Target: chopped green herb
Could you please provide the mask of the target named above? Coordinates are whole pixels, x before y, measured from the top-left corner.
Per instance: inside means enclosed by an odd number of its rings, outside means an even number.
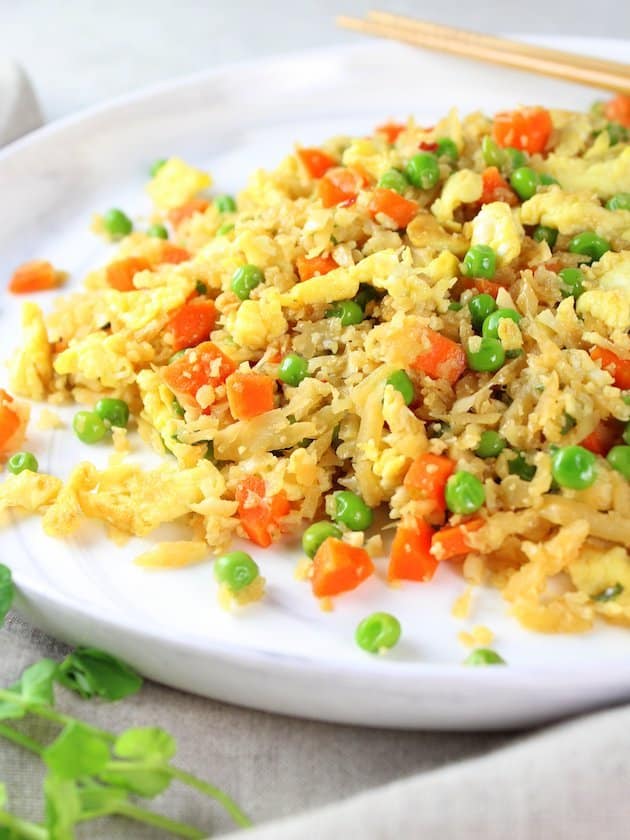
[[[533,479],[537,471],[537,467],[528,463],[522,453],[518,453],[516,457],[508,462],[508,470],[509,474],[517,476],[523,480],[529,482]]]
[[[599,602],[607,602],[616,598],[623,592],[624,588],[622,584],[617,583],[614,585],[606,588],[596,595],[592,596],[592,600]]]
[[[571,429],[575,427],[577,422],[575,418],[566,412],[563,412],[563,420],[561,430],[561,435],[566,435]]]
[[[206,284],[203,281],[197,280],[195,284],[195,289],[198,295],[203,295],[207,294],[208,289]]]

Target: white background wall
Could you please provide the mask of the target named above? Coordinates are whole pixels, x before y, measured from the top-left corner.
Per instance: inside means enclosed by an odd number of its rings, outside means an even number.
[[[532,33],[586,35],[630,38],[630,0],[464,0],[295,0],[133,0],[0,0],[0,53],[18,59],[32,77],[48,120],[137,87],[228,61],[325,44],[352,41],[360,37],[334,28],[334,14],[363,14],[367,9],[376,7],[479,30]]]

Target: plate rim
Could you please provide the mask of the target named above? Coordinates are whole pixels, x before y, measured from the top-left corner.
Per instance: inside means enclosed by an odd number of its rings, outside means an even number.
[[[368,657],[363,661],[329,661],[309,658],[286,652],[270,652],[241,644],[187,635],[172,635],[168,628],[153,630],[118,611],[113,619],[103,614],[93,616],[73,599],[58,591],[51,596],[40,583],[26,572],[18,571],[13,575],[22,600],[36,599],[38,603],[47,603],[47,609],[60,608],[78,617],[91,618],[114,633],[133,634],[137,639],[168,644],[173,650],[192,651],[249,668],[258,667],[262,664],[278,672],[307,674],[312,677],[343,677],[345,681],[374,677],[373,660]],[[247,72],[259,67],[298,60],[324,58],[332,54],[363,53],[373,48],[374,39],[357,43],[350,42],[289,51],[226,63],[141,87],[133,91],[113,97],[53,121],[0,149],[0,165],[25,150],[76,127],[87,124],[106,115],[116,115],[117,111],[135,103],[171,94],[179,89],[200,85],[233,71]],[[588,677],[599,678],[609,674],[611,667],[617,668],[617,683],[624,674],[630,676],[630,660],[620,657],[586,664],[573,663],[564,667],[562,663],[510,664],[504,669],[486,669],[464,668],[459,664],[427,662],[420,660],[411,662],[385,661],[383,674],[397,687],[425,678],[437,678],[446,683],[454,681],[467,687],[508,683],[529,686],[541,678],[578,683]],[[586,36],[547,35],[541,36],[527,33],[513,36],[521,39],[566,46],[579,44],[587,48],[613,43],[626,46],[630,43],[628,38],[593,38]],[[386,45],[377,40],[383,49],[401,49],[400,45]]]

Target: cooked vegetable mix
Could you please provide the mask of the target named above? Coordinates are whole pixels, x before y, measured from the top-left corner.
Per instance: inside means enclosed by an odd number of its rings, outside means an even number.
[[[492,116],[450,114],[429,129],[414,123],[383,123],[368,136],[335,138],[319,147],[299,147],[272,172],[258,171],[236,197],[213,191],[209,174],[175,157],[154,164],[142,226],[114,207],[94,227],[119,242],[118,253],[87,277],[85,291],[57,301],[47,316],[32,302],[24,304],[24,341],[13,361],[9,393],[0,391],[0,453],[10,468],[0,491],[0,507],[27,505],[43,513],[46,533],[60,538],[74,535],[84,518],[101,520],[117,533],[145,537],[166,523],[178,522],[192,529],[189,543],[159,544],[141,563],[177,567],[214,555],[219,596],[230,609],[264,598],[264,555],[232,549],[235,536],[263,550],[282,540],[304,549],[299,578],[320,599],[340,598],[360,587],[375,592],[385,576],[394,586],[440,585],[440,565],[450,563],[471,584],[495,584],[523,625],[544,632],[583,632],[599,617],[630,625],[630,583],[619,570],[629,563],[630,424],[630,145],[624,124],[630,107],[624,98],[587,115],[527,106]],[[116,457],[103,469],[79,463],[65,483],[31,468],[27,405],[18,397],[82,403],[72,424],[79,441],[117,447]],[[17,268],[8,285],[14,295],[51,290],[62,283],[65,275],[44,259]],[[387,648],[396,620],[379,613],[368,618],[356,641],[370,651]],[[136,430],[164,458],[161,466],[145,470],[126,457],[126,430]],[[620,584],[621,590],[607,601],[597,596]],[[546,585],[562,573],[563,588]]]

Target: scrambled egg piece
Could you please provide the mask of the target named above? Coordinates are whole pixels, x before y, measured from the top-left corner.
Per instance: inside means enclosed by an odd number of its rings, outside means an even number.
[[[601,198],[606,200],[616,193],[630,191],[630,146],[619,145],[611,148],[610,154],[606,159],[593,161],[578,157],[567,157],[552,153],[544,160],[544,171],[556,178],[567,192],[588,192],[596,194]]]
[[[42,312],[36,304],[27,301],[22,308],[23,340],[12,361],[10,386],[16,393],[37,400],[42,400],[49,391],[53,374],[51,351],[46,328]]]
[[[630,330],[630,290],[618,288],[610,289],[597,289],[585,291],[579,298],[576,305],[577,312],[582,315],[588,313],[602,321],[612,329]]]
[[[328,303],[355,297],[361,282],[365,282],[381,288],[387,288],[387,283],[391,275],[401,269],[397,252],[392,249],[387,249],[375,253],[365,258],[355,265],[348,268],[340,267],[329,272],[325,275],[312,278],[297,284],[288,292],[280,297],[281,305],[290,308],[298,308],[305,305],[319,303]]]
[[[630,211],[621,210],[610,211],[601,206],[591,193],[579,192],[565,192],[559,188],[554,187],[544,192],[539,192],[521,205],[520,212],[521,222],[526,225],[540,224],[555,228],[562,234],[571,236],[585,230],[593,230],[599,235],[607,239],[618,249],[630,247]]]
[[[630,607],[630,554],[621,546],[616,546],[606,551],[592,548],[584,548],[577,559],[570,563],[568,570],[570,576],[577,589],[591,597],[596,597],[612,587],[621,586],[622,590],[615,599],[616,603]]]
[[[277,290],[271,288],[263,291],[259,300],[246,300],[241,303],[237,311],[228,317],[226,327],[238,344],[253,350],[266,348],[271,341],[286,332],[288,324],[283,314],[280,302],[280,296]]]
[[[207,542],[191,540],[189,541],[177,541],[160,543],[137,557],[134,562],[140,566],[157,569],[172,568],[182,568],[200,562],[208,557],[209,550]]]
[[[36,512],[53,503],[61,490],[62,482],[59,478],[42,473],[36,473],[29,470],[25,470],[19,474],[10,477],[0,485],[0,510],[16,507],[22,508],[30,512]]]
[[[441,196],[431,205],[431,211],[439,222],[445,225],[449,223],[453,224],[454,211],[463,204],[474,202],[480,200],[483,190],[483,181],[480,174],[468,169],[462,169],[451,175],[444,185]]]
[[[184,304],[195,288],[195,280],[173,271],[161,275],[163,283],[155,288],[124,292],[109,290],[104,293],[104,299],[112,325],[112,330],[123,328],[137,332],[149,327],[152,332],[161,329],[171,312]]]
[[[446,231],[432,214],[425,210],[421,209],[407,227],[407,233],[412,245],[418,248],[429,248],[433,251],[442,251],[447,250],[458,256],[463,257],[468,248],[469,242],[467,238],[460,234]]]
[[[193,198],[200,192],[210,186],[212,182],[211,176],[205,172],[189,165],[179,158],[173,156],[158,171],[147,186],[147,191],[156,207],[162,210],[169,210],[181,206]]]
[[[121,331],[110,336],[103,332],[96,332],[73,342],[69,348],[58,355],[54,363],[54,370],[61,375],[79,375],[89,380],[97,382],[104,388],[118,389],[134,383],[136,368],[152,361],[154,354],[152,346],[145,342],[137,342],[127,333]]]
[[[342,157],[342,165],[352,167],[358,165],[377,180],[387,171],[398,164],[397,155],[388,150],[379,149],[373,140],[365,138],[360,138],[353,141],[344,151]]]
[[[502,266],[511,262],[520,254],[522,240],[524,233],[522,228],[515,215],[508,204],[504,202],[493,202],[484,205],[472,222],[472,245],[481,244],[490,246],[496,252],[498,265]]]

